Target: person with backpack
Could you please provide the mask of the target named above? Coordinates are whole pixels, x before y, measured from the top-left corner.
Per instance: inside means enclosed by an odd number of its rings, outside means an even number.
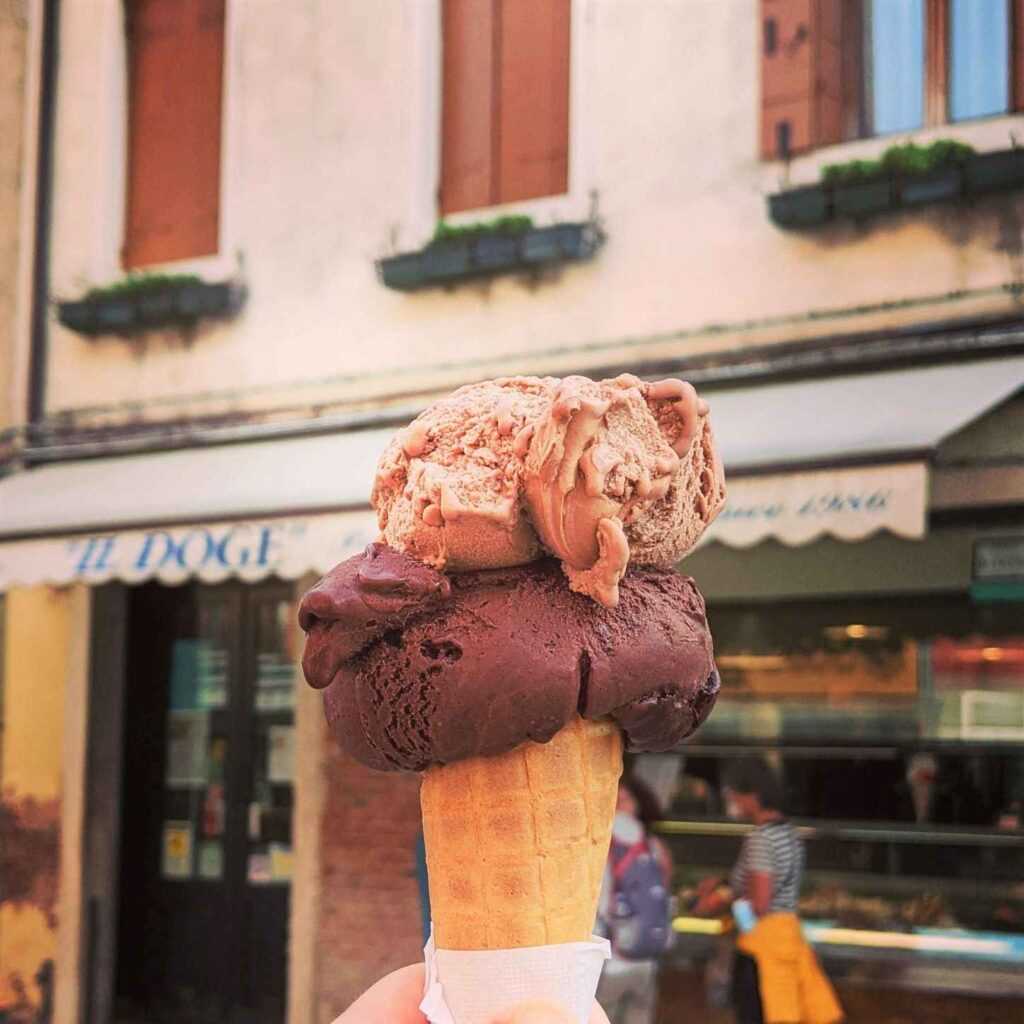
[[[598,930],[610,940],[612,955],[605,965],[597,991],[597,1000],[608,1016],[610,1024],[654,1024],[657,1000],[657,972],[659,959],[671,943],[671,894],[672,860],[666,845],[650,832],[650,828],[660,817],[660,807],[652,791],[640,779],[624,777],[620,782],[610,849],[598,910]]]
[[[712,878],[699,888],[700,897],[693,911],[705,917],[731,909],[738,933],[732,976],[732,1003],[738,1024],[838,1024],[844,1014],[832,987],[802,933],[797,908],[805,861],[804,845],[794,825],[783,815],[783,790],[773,769],[763,758],[740,759],[726,769],[723,788],[729,815],[752,822],[756,828],[746,835],[727,887]]]

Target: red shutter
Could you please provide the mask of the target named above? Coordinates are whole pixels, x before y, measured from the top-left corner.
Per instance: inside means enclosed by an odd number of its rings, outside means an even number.
[[[1012,109],[1019,111],[1024,110],[1024,0],[1012,0],[1011,73],[1011,101]]]
[[[842,0],[761,0],[761,41],[762,91],[761,150],[764,159],[773,159],[843,139],[842,64]]]
[[[843,71],[842,45],[844,0],[818,0],[815,21],[812,29],[815,46],[814,51],[814,102],[813,145],[824,145],[839,142],[844,138],[843,83],[842,79]]]
[[[498,189],[500,203],[566,193],[568,184],[571,0],[502,0],[500,32],[500,99]]]
[[[221,123],[225,0],[129,0],[127,7],[129,31],[129,117],[127,213],[123,261],[128,268],[215,253],[218,247],[220,189]]]
[[[443,9],[442,145],[440,207],[444,214],[489,206],[496,202],[495,187],[494,130],[497,102],[494,59],[497,25],[497,0],[444,0]]]

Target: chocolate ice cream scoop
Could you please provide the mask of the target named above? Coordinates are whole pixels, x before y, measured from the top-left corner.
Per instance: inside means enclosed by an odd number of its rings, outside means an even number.
[[[421,770],[433,764],[503,753],[529,739],[545,743],[577,713],[588,719],[611,715],[621,726],[633,750],[667,750],[692,732],[710,712],[719,688],[703,600],[692,580],[667,569],[632,566],[622,579],[617,607],[605,608],[566,587],[558,562],[548,558],[517,567],[445,575],[381,543],[333,569],[302,601],[299,622],[308,635],[303,665],[310,685],[325,689],[325,708],[331,729],[345,750],[376,769]]]

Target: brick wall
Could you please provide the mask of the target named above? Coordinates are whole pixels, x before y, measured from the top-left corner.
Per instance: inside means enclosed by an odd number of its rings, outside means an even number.
[[[321,839],[321,895],[317,981],[317,1024],[328,1024],[371,983],[390,970],[422,959],[421,906],[416,871],[416,847],[420,831],[419,776],[378,772],[363,768],[330,743],[325,765],[327,778]]]

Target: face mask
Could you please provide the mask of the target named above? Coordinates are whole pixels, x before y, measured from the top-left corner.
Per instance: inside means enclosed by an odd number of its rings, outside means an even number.
[[[613,821],[612,835],[618,842],[632,844],[640,841],[644,834],[643,826],[633,815],[620,811],[615,814]]]

